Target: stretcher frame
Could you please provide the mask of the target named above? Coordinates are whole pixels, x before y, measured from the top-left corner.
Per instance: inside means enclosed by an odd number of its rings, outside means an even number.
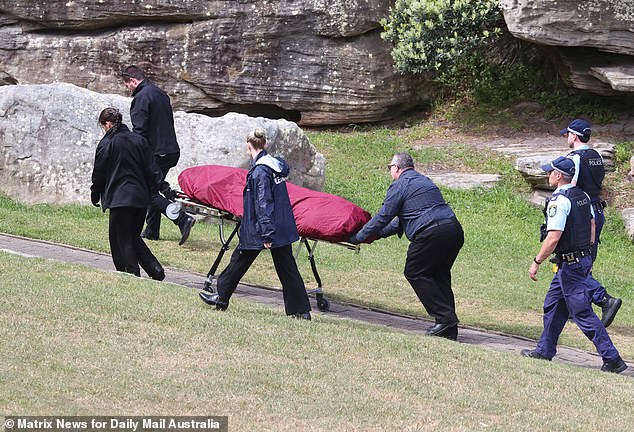
[[[217,278],[216,273],[224,255],[230,248],[230,244],[234,238],[238,233],[241,222],[241,217],[197,200],[190,197],[183,192],[179,191],[176,194],[175,201],[179,203],[184,211],[188,214],[209,217],[218,220],[219,232],[219,238],[222,246],[208,273],[204,283],[203,290],[214,293],[216,292],[215,283],[214,283]],[[325,298],[321,279],[318,272],[315,260],[315,253],[317,245],[320,241],[340,246],[353,251],[358,254],[360,250],[360,245],[356,245],[346,242],[333,242],[306,237],[300,237],[300,240],[295,250],[294,256],[297,259],[304,245],[307,251],[311,269],[317,283],[317,287],[313,289],[307,289],[307,294],[315,294],[318,309],[321,311],[327,311],[330,307],[330,302]],[[235,224],[227,238],[224,223],[229,222]]]

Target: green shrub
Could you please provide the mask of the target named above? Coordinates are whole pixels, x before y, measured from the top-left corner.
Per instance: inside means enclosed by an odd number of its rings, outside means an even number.
[[[387,20],[381,21],[384,28],[383,39],[392,43],[394,47],[392,51],[396,69],[402,73],[421,73],[430,71],[443,73],[452,70],[473,53],[487,46],[501,33],[502,15],[496,0],[431,0],[427,1],[415,0],[397,0]]]

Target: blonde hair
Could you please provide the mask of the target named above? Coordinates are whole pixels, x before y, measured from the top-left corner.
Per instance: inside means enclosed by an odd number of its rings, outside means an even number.
[[[247,138],[247,142],[256,150],[263,150],[266,144],[265,130],[261,128],[258,128],[248,134]]]

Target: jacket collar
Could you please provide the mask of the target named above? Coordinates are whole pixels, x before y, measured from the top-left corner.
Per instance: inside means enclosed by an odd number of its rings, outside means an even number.
[[[252,162],[252,166],[255,166],[258,160],[267,155],[267,154],[266,150],[262,150],[256,157]]]
[[[398,179],[411,176],[416,174],[416,171],[412,167],[408,168],[400,174],[400,175]]]
[[[129,132],[129,128],[124,124],[123,123],[119,125],[120,126],[112,127],[107,133],[106,131],[105,137],[110,137],[110,138],[117,133],[122,132]]]
[[[139,84],[134,91],[133,90],[132,96],[134,96],[145,86],[149,83],[149,80],[147,78],[140,82]]]

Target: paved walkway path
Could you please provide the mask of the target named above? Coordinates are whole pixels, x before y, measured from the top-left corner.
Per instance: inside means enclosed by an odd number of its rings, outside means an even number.
[[[114,271],[110,255],[45,241],[29,239],[0,233],[0,251],[18,254],[24,256],[51,259],[76,264],[81,264],[107,271]],[[331,302],[329,311],[322,313],[333,317],[356,320],[423,335],[425,329],[431,325],[431,321],[375,309],[371,309],[350,304]],[[460,326],[458,342],[495,350],[519,354],[522,349],[534,347],[535,341],[525,338],[464,326]],[[602,364],[601,358],[596,354],[577,349],[560,346],[556,358],[552,361],[588,368],[599,369]],[[278,290],[246,284],[240,284],[235,294],[242,298],[273,306],[282,307],[282,297]],[[166,269],[166,281],[186,287],[198,289],[202,287],[207,275],[202,274]],[[622,374],[634,377],[634,363],[628,362],[629,368]],[[323,312],[318,311],[313,297],[313,309],[317,315]]]

